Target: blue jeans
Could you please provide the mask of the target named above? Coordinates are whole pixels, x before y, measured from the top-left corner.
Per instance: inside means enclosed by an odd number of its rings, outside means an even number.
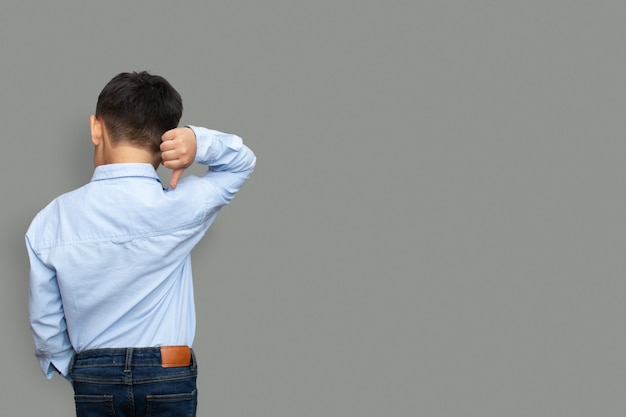
[[[195,417],[197,402],[196,380],[197,374],[196,358],[193,352],[190,366],[162,368],[160,348],[134,348],[89,350],[76,354],[70,367],[70,373],[74,390],[77,417],[141,417],[182,416]]]

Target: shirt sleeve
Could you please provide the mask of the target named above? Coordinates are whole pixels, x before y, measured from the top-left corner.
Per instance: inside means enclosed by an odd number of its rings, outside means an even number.
[[[32,334],[35,345],[34,353],[39,362],[41,369],[48,379],[52,378],[56,371],[69,380],[69,366],[74,352],[68,336],[61,296],[57,281],[56,272],[44,264],[31,245],[27,235],[26,244],[30,261],[29,302],[29,316]]]
[[[197,139],[197,148],[195,162],[207,166],[209,170],[201,177],[209,181],[220,191],[223,204],[227,204],[233,199],[235,195],[254,170],[256,163],[256,156],[243,142],[239,136],[201,127],[189,126],[194,132]]]

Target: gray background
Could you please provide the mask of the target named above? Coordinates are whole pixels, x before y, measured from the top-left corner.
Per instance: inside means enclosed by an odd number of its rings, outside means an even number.
[[[44,2],[5,0],[0,7],[0,93],[2,196],[0,320],[2,328],[0,414],[20,416],[73,416],[72,387],[59,377],[46,382],[33,356],[27,317],[27,257],[22,238],[31,219],[49,200],[90,180],[92,168],[88,121],[100,89],[117,72],[145,69],[167,77],[184,97],[184,121],[240,134],[258,155],[258,170],[193,253],[199,322],[195,346],[201,365],[199,416],[495,416],[617,416],[626,413],[625,298],[626,198],[624,194],[626,74],[626,4],[621,1],[278,1],[70,1]]]

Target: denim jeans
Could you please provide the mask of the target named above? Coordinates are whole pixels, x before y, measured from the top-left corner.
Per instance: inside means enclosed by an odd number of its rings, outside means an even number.
[[[70,368],[70,374],[74,390],[77,417],[141,417],[182,416],[195,417],[197,402],[196,380],[197,372],[196,360],[193,352],[190,366],[166,368],[161,367],[161,356],[159,348],[132,348],[118,349],[104,349],[88,350],[75,355]]]

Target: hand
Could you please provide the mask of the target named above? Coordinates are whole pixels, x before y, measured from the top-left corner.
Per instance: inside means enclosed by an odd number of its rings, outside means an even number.
[[[189,167],[194,161],[196,155],[197,145],[195,133],[191,128],[185,127],[172,129],[166,132],[162,135],[162,142],[160,146],[161,154],[161,164],[167,168],[173,170],[170,180],[170,187],[174,190],[185,169]]]

